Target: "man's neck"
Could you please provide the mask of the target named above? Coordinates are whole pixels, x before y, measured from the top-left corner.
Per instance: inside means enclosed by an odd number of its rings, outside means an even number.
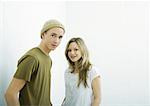
[[[38,47],[41,49],[42,52],[48,56],[49,56],[50,51],[41,43],[40,44]]]

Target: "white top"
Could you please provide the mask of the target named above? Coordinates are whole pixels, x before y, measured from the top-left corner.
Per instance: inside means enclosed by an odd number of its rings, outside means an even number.
[[[91,70],[89,71],[88,72],[87,77],[88,75],[87,81],[88,87],[85,88],[82,82],[79,87],[77,87],[78,83],[78,73],[74,74],[73,72],[72,74],[70,69],[67,69],[65,72],[65,92],[66,98],[63,104],[63,106],[91,106],[93,99],[92,83],[92,80],[99,76],[100,76],[99,71],[96,67],[92,66]]]

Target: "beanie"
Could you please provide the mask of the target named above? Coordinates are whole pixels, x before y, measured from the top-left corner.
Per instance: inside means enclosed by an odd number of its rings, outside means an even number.
[[[54,19],[46,21],[44,25],[43,26],[42,30],[41,31],[41,37],[42,35],[45,31],[46,31],[55,27],[62,28],[65,32],[64,26],[58,21]]]

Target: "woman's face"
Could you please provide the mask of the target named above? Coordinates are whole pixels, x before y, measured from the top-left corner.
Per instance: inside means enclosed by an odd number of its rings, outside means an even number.
[[[68,48],[68,55],[69,59],[73,62],[77,62],[81,57],[81,51],[78,46],[76,42],[72,42],[72,44],[71,42]]]

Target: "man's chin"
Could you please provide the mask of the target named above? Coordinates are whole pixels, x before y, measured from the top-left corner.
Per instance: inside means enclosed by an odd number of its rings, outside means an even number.
[[[57,48],[53,48],[51,50],[53,51]]]

